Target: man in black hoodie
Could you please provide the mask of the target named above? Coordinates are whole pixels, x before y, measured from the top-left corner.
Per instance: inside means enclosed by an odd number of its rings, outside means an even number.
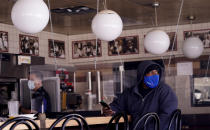
[[[125,112],[130,115],[131,115],[132,119],[131,128],[133,128],[139,119],[144,115],[148,113],[153,112],[157,113],[160,119],[160,130],[167,130],[168,125],[173,111],[177,109],[178,102],[175,94],[169,86],[164,83],[164,69],[158,64],[152,61],[144,61],[138,66],[137,75],[137,81],[136,85],[128,89],[124,90],[124,92],[110,104],[110,109],[104,109],[104,114],[107,115],[111,115],[116,112]],[[154,126],[148,126],[149,130],[153,130],[152,127]]]

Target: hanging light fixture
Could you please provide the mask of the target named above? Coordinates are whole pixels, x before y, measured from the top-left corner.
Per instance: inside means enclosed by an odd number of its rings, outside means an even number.
[[[202,55],[204,48],[203,42],[197,37],[193,36],[193,32],[192,35],[192,36],[186,39],[183,44],[183,52],[184,56],[188,58],[193,59],[197,58]],[[190,20],[191,21],[191,25],[192,27],[192,20],[195,20],[195,16],[191,15],[193,16],[188,16],[188,20]]]
[[[156,54],[162,54],[168,50],[170,44],[170,40],[168,35],[165,31],[159,30],[153,30],[149,32],[148,32],[145,37],[144,42],[144,46],[146,50],[150,53],[158,55]],[[156,26],[158,26],[157,23],[157,13],[156,8],[160,6],[159,2],[155,1],[152,5],[155,9],[155,20]]]
[[[147,34],[144,40],[144,46],[147,51],[153,54],[161,54],[167,51],[169,47],[170,41],[169,37],[166,32],[165,32],[161,30],[154,30],[152,31],[147,33]]]
[[[92,21],[92,23],[91,27],[93,32],[97,37],[98,38],[105,41],[110,41],[114,40],[118,37],[119,37],[122,31],[123,27],[123,23],[120,17],[116,12],[111,10],[107,10],[106,6],[106,2],[105,5],[105,10],[103,10],[97,13],[94,17]]]
[[[12,9],[11,15],[12,21],[15,27],[19,30],[26,33],[36,33],[40,32],[45,28],[48,23],[49,19],[49,10],[47,6],[43,0],[18,0],[14,5]]]
[[[204,48],[202,41],[197,37],[193,37],[193,36],[189,38],[188,38],[184,41],[183,48],[183,53],[185,57],[190,58],[192,59],[197,58],[201,55],[204,49]]]

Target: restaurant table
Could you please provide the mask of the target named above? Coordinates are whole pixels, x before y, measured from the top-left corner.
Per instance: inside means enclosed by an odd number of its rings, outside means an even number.
[[[102,127],[103,125],[103,127],[107,125],[112,117],[111,116],[107,116],[107,117],[102,116],[100,117],[87,117],[85,118],[89,126],[93,126],[98,125]],[[47,119],[45,120],[46,126],[46,128],[48,128],[57,120],[55,119]],[[18,125],[15,130],[20,130],[27,129],[27,127],[26,126],[21,124],[22,125]],[[69,121],[71,122],[66,125],[68,126],[78,126],[77,122],[73,120],[71,121]],[[57,127],[61,127],[64,120],[60,122],[55,126]],[[38,125],[40,128],[40,120],[35,120],[35,121]],[[124,121],[124,119],[122,118],[120,118],[119,123],[123,123]],[[11,125],[8,126],[4,129],[2,130],[7,130],[9,129]],[[0,126],[1,125],[5,122],[0,122]],[[128,120],[130,120],[130,116],[128,116]]]

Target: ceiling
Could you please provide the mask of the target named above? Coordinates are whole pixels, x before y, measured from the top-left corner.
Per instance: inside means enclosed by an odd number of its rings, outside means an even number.
[[[124,26],[124,30],[131,29],[153,27],[154,25],[154,8],[150,6],[155,0],[107,0],[107,5],[108,9],[114,10],[120,15],[123,20]],[[64,34],[71,35],[78,34],[91,33],[91,21],[94,16],[97,13],[95,12],[91,13],[83,14],[78,15],[76,14],[73,15],[52,13],[52,21],[54,32]],[[193,21],[193,23],[197,23],[210,22],[210,12],[209,8],[210,8],[209,0],[185,0],[184,3],[180,24],[186,24],[190,22],[187,20],[187,16],[192,15],[196,15],[196,20]],[[176,25],[178,17],[179,10],[181,2],[181,0],[158,0],[161,6],[157,9],[158,23],[159,26]],[[50,0],[51,9],[60,8],[64,8],[78,6],[85,6],[96,9],[96,4],[97,0]],[[12,7],[16,0],[0,0],[0,23],[12,24],[10,15]],[[100,10],[104,9],[102,4],[103,0],[99,0],[100,2]],[[50,31],[50,24],[45,28],[45,31]],[[43,0],[46,2],[47,4],[47,0]]]

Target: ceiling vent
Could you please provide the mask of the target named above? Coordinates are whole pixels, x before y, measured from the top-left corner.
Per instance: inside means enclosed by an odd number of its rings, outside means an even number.
[[[58,13],[70,15],[79,14],[85,14],[95,12],[97,11],[95,9],[84,6],[74,6],[76,7],[66,8],[61,8],[51,9],[51,12],[54,13]]]

